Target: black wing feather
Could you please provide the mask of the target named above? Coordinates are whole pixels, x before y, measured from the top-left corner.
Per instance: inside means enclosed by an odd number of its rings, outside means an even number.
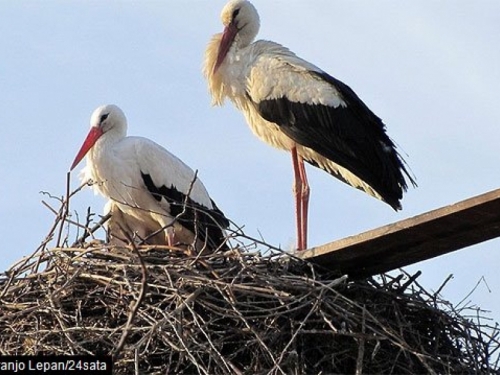
[[[172,185],[168,187],[164,185],[157,187],[149,174],[141,173],[141,175],[146,187],[156,200],[159,201],[163,198],[170,204],[170,215],[176,217],[179,215],[178,219],[180,224],[192,232],[197,234],[198,238],[202,241],[206,241],[210,248],[214,249],[217,248],[227,249],[225,242],[225,236],[223,230],[229,227],[229,221],[222,212],[211,199],[214,208],[210,209],[198,203]]]
[[[325,81],[334,86],[340,94],[347,105],[335,107],[318,104],[313,104],[294,102],[285,96],[276,99],[266,100],[256,103],[256,107],[262,117],[266,120],[277,124],[283,132],[297,143],[312,149],[324,157],[345,168],[369,185],[381,195],[383,199],[395,209],[401,208],[399,201],[408,185],[405,176],[415,185],[414,181],[405,167],[405,162],[396,150],[395,145],[385,132],[385,125],[361,100],[350,87],[325,73],[310,72],[314,78]],[[306,160],[313,165],[318,166],[314,160]]]

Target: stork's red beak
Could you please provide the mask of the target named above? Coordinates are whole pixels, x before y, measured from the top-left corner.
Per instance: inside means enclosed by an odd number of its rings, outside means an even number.
[[[70,168],[70,172],[75,168],[84,157],[87,153],[94,145],[97,140],[103,135],[103,131],[98,127],[92,127],[89,132],[85,140],[73,162]]]
[[[217,58],[214,68],[213,72],[215,73],[218,69],[224,60],[231,46],[238,31],[236,25],[231,22],[230,24],[225,27],[223,34],[222,39],[219,46]]]

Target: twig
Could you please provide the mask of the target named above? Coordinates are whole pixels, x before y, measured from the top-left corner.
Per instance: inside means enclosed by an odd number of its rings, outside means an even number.
[[[366,308],[367,307],[363,306],[362,314],[361,327],[361,336],[358,340],[358,353],[356,361],[356,370],[355,374],[358,375],[362,375],[363,369],[363,363],[365,347],[365,340],[364,336],[366,331]]]
[[[139,368],[139,358],[138,351],[137,347],[134,351],[134,365],[135,375],[140,375]]]
[[[56,247],[60,247],[60,241],[61,241],[64,224],[69,212],[69,208],[70,188],[70,172],[67,172],[66,177],[66,197],[62,204],[60,213],[61,212],[59,229],[57,239]]]
[[[471,291],[458,303],[457,303],[456,307],[458,308],[463,304],[465,300],[471,296],[483,281],[485,281],[484,276],[482,276],[477,282]],[[488,287],[486,283],[487,289],[491,292]]]
[[[454,277],[453,274],[450,274],[441,285],[434,294],[433,299],[436,301],[437,298],[447,283]]]

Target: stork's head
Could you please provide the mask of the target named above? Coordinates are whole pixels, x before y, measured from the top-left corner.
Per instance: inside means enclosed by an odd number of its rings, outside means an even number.
[[[91,128],[85,140],[73,162],[70,168],[70,171],[74,169],[88,152],[102,136],[111,134],[118,138],[126,136],[127,126],[127,120],[122,110],[118,106],[110,104],[111,105],[104,105],[97,108],[93,113],[91,117],[90,124]]]
[[[241,48],[249,45],[257,35],[260,26],[260,22],[258,13],[254,6],[247,0],[230,0],[224,7],[221,13],[221,18],[222,22],[225,27],[219,48],[216,63],[214,67],[214,73],[220,67],[231,47],[235,42]]]

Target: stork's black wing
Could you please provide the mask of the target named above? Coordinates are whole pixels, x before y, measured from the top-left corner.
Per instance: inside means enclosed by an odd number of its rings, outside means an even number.
[[[163,197],[169,204],[170,208],[170,215],[177,218],[180,224],[198,236],[201,241],[206,243],[212,249],[220,248],[227,249],[225,238],[224,229],[229,227],[229,221],[211,199],[213,207],[212,209],[206,207],[196,202],[184,193],[178,190],[172,185],[168,187],[164,185],[157,187],[149,174],[141,173],[142,178],[146,187],[156,200],[160,202]]]
[[[405,175],[411,183],[416,184],[406,169],[404,161],[397,151],[395,145],[385,132],[385,125],[361,100],[350,87],[325,73],[311,71],[311,81],[320,80],[334,86],[346,105],[337,107],[318,104],[307,103],[297,102],[285,96],[275,99],[265,100],[255,103],[258,111],[263,118],[280,126],[280,129],[297,143],[312,149],[321,155],[348,170],[369,185],[382,196],[384,200],[396,209],[400,207],[399,201],[408,186]],[[306,160],[312,164],[317,166],[313,160]]]

